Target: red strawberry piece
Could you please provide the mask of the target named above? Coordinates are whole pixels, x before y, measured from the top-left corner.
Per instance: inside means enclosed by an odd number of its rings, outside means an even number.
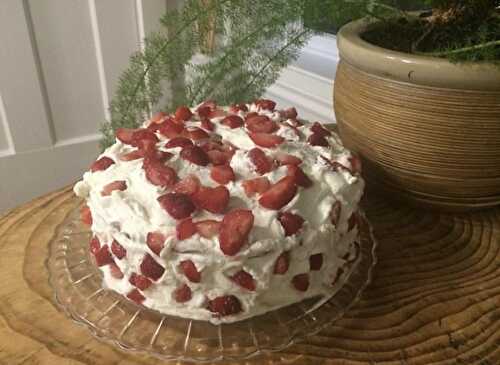
[[[357,212],[353,212],[349,218],[348,221],[348,231],[350,231],[355,228],[358,224],[359,217]]]
[[[197,112],[200,118],[203,120],[209,117],[212,110],[210,107],[206,106],[200,106],[199,108],[198,106]]]
[[[178,182],[177,182],[173,188],[173,191],[179,193],[187,194],[188,195],[192,195],[197,192],[201,185],[199,179],[194,175],[190,174]]]
[[[162,122],[160,126],[159,131],[161,134],[169,138],[172,138],[180,136],[184,130],[184,126],[183,125],[174,123],[171,119],[167,119],[166,121]]]
[[[266,116],[262,115],[257,115],[259,116],[255,116],[245,119],[246,128],[251,132],[260,133],[270,133],[274,132],[279,129],[278,125]]]
[[[254,196],[256,193],[261,194],[265,192],[269,189],[271,185],[269,181],[266,177],[258,177],[260,178],[251,179],[243,181],[242,184],[243,187],[247,196],[250,197]]]
[[[155,159],[148,158],[144,160],[143,166],[147,180],[155,186],[170,187],[174,185],[177,179],[176,171],[170,167],[165,165],[159,161]]]
[[[341,205],[340,201],[335,201],[335,202],[332,206],[329,216],[330,216],[330,220],[332,224],[336,227],[337,227],[341,214]]]
[[[307,291],[307,290],[309,286],[309,278],[308,274],[304,273],[303,274],[299,274],[294,276],[292,279],[292,283],[294,287],[298,290],[303,292]]]
[[[276,104],[274,101],[267,99],[259,99],[254,102],[258,107],[272,111],[275,109]]]
[[[141,273],[147,277],[156,281],[156,280],[160,279],[163,274],[165,270],[150,254],[146,253],[140,265]]]
[[[255,291],[256,287],[256,283],[252,275],[242,269],[231,276],[231,280],[237,284],[238,285],[250,291]]]
[[[225,255],[232,256],[236,255],[240,250],[243,245],[247,242],[248,236],[253,226],[254,218],[252,211],[241,209],[235,209],[225,215],[221,223],[219,234],[219,241],[221,250]]]
[[[111,158],[107,157],[103,157],[97,160],[93,163],[92,164],[90,168],[92,172],[101,171],[106,170],[107,168],[115,163]]]
[[[145,150],[149,148],[151,148],[159,141],[157,135],[156,137],[155,133],[147,129],[141,128],[142,129],[137,129],[132,135],[132,140],[130,144],[133,146],[138,147]]]
[[[165,117],[167,117],[167,114],[161,111],[160,111],[156,113],[155,113],[150,120],[152,124],[153,123],[158,124],[162,122]]]
[[[147,235],[146,239],[147,245],[150,249],[154,253],[159,256],[161,252],[161,251],[164,247],[164,243],[166,239],[164,235],[162,233],[158,232],[149,232]]]
[[[201,274],[197,269],[194,263],[190,260],[184,260],[179,263],[179,267],[181,271],[182,271],[189,281],[193,282],[198,283],[201,281]]]
[[[95,257],[97,266],[102,266],[110,264],[114,262],[114,260],[109,250],[108,244],[104,244],[100,249],[95,252]]]
[[[90,241],[89,245],[89,249],[92,254],[95,254],[100,248],[101,247],[99,239],[95,236],[94,235]]]
[[[187,120],[191,119],[192,115],[193,115],[189,108],[186,106],[180,106],[176,109],[175,114],[175,119],[179,121],[187,121]]]
[[[259,200],[260,205],[266,208],[274,210],[279,210],[293,199],[297,191],[297,187],[295,183],[295,178],[288,176],[286,176],[270,187],[266,192],[262,194]]]
[[[181,158],[182,158],[195,164],[202,166],[206,166],[209,162],[208,157],[205,151],[201,148],[197,146],[187,146],[182,149],[180,154]]]
[[[102,197],[103,196],[109,196],[114,191],[123,191],[127,189],[127,185],[125,181],[121,180],[117,180],[110,183],[104,186],[101,192]]]
[[[175,289],[173,293],[173,297],[176,302],[183,303],[188,301],[191,300],[192,296],[192,292],[190,288],[185,284],[184,284],[179,287]]]
[[[141,290],[145,290],[151,286],[152,285],[152,281],[146,277],[142,275],[134,273],[132,273],[129,278],[129,282],[136,287]]]
[[[273,148],[284,142],[284,138],[280,136],[271,134],[263,133],[249,133],[249,136],[256,145],[263,147],[269,148]]]
[[[295,183],[299,186],[307,188],[313,185],[313,183],[300,167],[293,165],[287,165],[287,175],[293,177],[295,181]]]
[[[285,251],[280,254],[276,260],[274,267],[274,274],[282,275],[286,273],[287,272],[289,267],[290,255],[288,251]]]
[[[250,160],[254,165],[257,172],[262,175],[271,171],[275,168],[272,160],[268,158],[264,151],[258,148],[253,148],[248,152],[248,156]]]
[[[202,119],[201,122],[201,127],[206,130],[211,131],[213,131],[215,127],[215,126],[210,120],[206,119]]]
[[[165,148],[171,148],[182,147],[191,146],[194,144],[193,143],[190,139],[183,137],[174,137],[166,143]]]
[[[325,138],[325,137],[315,133],[313,133],[308,137],[307,141],[310,145],[315,146],[319,146],[328,147],[329,145],[328,141]]]
[[[216,108],[217,106],[216,101],[210,99],[205,101],[197,108],[203,107],[207,107],[211,110],[217,109]]]
[[[202,237],[207,238],[211,238],[219,233],[220,225],[221,223],[215,220],[203,220],[195,223],[197,231]]]
[[[194,203],[198,208],[203,209],[216,214],[222,213],[226,208],[229,202],[230,196],[228,189],[224,186],[218,186],[214,188],[205,187],[201,187],[192,197]]]
[[[216,182],[223,185],[235,180],[235,175],[233,169],[228,165],[218,165],[212,167],[210,173],[211,178]]]
[[[109,266],[111,276],[117,279],[122,279],[124,276],[123,272],[121,270],[117,264],[113,262]]]
[[[285,124],[295,129],[296,129],[304,124],[297,119],[292,118],[288,120],[287,121]]]
[[[245,119],[247,119],[257,116],[261,115],[260,114],[256,112],[249,112],[245,117]]]
[[[220,165],[229,164],[230,160],[231,160],[232,154],[228,154],[227,152],[223,152],[218,150],[211,150],[207,152],[206,151],[209,161],[214,165]]]
[[[297,118],[298,113],[295,107],[293,107],[283,110],[281,110],[280,113],[281,117],[287,119],[293,119]]]
[[[146,127],[149,131],[154,132],[155,132],[159,131],[160,127],[160,125],[161,121],[157,122],[159,123],[154,123],[152,122]]]
[[[120,156],[120,160],[125,161],[138,160],[136,159],[144,158],[144,151],[137,149],[125,154]]]
[[[247,108],[246,104],[234,104],[229,107],[229,111],[233,113],[237,113],[240,111],[247,112],[248,110],[248,106]]]
[[[362,166],[361,159],[356,155],[352,155],[349,159],[351,166],[350,170],[355,174],[358,174],[362,172]]]
[[[136,129],[120,128],[119,127],[116,131],[116,138],[125,144],[131,144],[132,142],[132,137]]]
[[[209,140],[207,141],[203,141],[199,143],[199,146],[206,152],[213,150],[217,150],[222,151],[223,145],[218,141],[213,140]]]
[[[80,208],[80,219],[83,224],[90,226],[92,225],[92,217],[90,209],[87,205],[85,205]]]
[[[197,127],[192,127],[194,128],[185,129],[182,134],[186,137],[196,141],[198,140],[207,139],[210,137],[208,133],[202,129]]]
[[[223,295],[225,296],[220,296],[213,299],[208,302],[208,310],[220,316],[224,316],[233,315],[238,313],[242,311],[241,303],[238,298],[233,295]]]
[[[121,260],[122,259],[126,256],[126,249],[115,240],[114,239],[111,245],[111,250],[116,257]]]
[[[173,156],[173,154],[165,151],[161,151],[154,149],[155,150],[145,151],[145,158],[149,158],[153,160],[160,161],[158,162],[164,163],[168,160]]]
[[[194,235],[197,231],[196,225],[192,222],[191,218],[186,218],[188,219],[183,220],[177,224],[176,229],[176,235],[179,241],[180,240],[184,240]]]
[[[302,227],[303,223],[304,223],[304,219],[299,215],[288,212],[278,213],[278,219],[283,227],[285,231],[285,236],[288,236],[296,234]]]
[[[315,122],[311,127],[310,129],[313,133],[323,137],[330,136],[331,136],[331,132],[327,129],[322,126],[319,122]]]
[[[138,304],[142,304],[145,299],[145,297],[136,289],[134,289],[126,295],[129,299]]]
[[[187,194],[179,193],[167,193],[167,194],[160,196],[158,200],[162,208],[166,210],[170,216],[171,216],[175,219],[183,219],[187,218],[194,212],[196,208],[191,199]]]
[[[233,129],[236,128],[243,126],[244,122],[242,118],[236,115],[227,115],[221,122],[221,123]]]
[[[279,162],[280,165],[293,165],[297,166],[301,164],[302,160],[299,158],[295,156],[289,154],[283,153],[278,153],[275,155],[275,159]]]
[[[224,117],[226,116],[226,112],[224,112],[224,110],[216,108],[211,111],[209,115],[209,119],[216,118]]]
[[[310,270],[315,271],[316,271],[320,270],[323,264],[323,255],[320,253],[312,255],[309,257],[310,269]]]

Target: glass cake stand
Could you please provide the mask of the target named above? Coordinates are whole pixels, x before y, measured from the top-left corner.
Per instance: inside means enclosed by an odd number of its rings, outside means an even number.
[[[346,311],[359,299],[361,293],[371,280],[373,267],[376,263],[375,249],[377,245],[368,222],[363,218],[361,224],[361,249],[357,259],[351,263],[353,270],[345,270],[328,296],[312,298],[259,316],[235,323],[215,325],[206,322],[190,320],[166,315],[135,304],[117,293],[102,288],[102,274],[94,265],[89,253],[88,244],[91,234],[88,228],[79,222],[79,207],[72,211],[61,225],[51,243],[48,263],[50,282],[54,290],[56,303],[75,321],[88,327],[95,337],[113,343],[123,349],[144,352],[164,360],[177,360],[197,362],[209,362],[225,360],[244,360],[262,353],[282,350],[308,336],[315,334],[343,316]]]

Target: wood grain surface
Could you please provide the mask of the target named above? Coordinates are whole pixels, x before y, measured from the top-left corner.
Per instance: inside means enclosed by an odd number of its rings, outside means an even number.
[[[467,364],[500,365],[500,209],[466,215],[446,215],[421,211],[388,203],[374,195],[369,195],[365,209],[379,241],[379,263],[375,271],[375,279],[358,304],[341,320],[326,330],[281,353],[268,355],[248,361],[243,364],[345,364],[352,365],[369,364],[400,365],[421,364]],[[0,218],[0,365],[30,364],[121,364],[157,364],[161,362],[146,355],[128,353],[93,338],[87,330],[71,321],[55,306],[46,268],[48,244],[65,215],[79,203],[69,188],[65,188],[11,211]]]

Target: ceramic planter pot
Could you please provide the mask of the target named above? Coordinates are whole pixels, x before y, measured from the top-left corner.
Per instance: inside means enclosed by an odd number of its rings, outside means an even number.
[[[393,197],[421,205],[447,210],[463,211],[482,208],[500,204],[500,67],[487,63],[454,64],[444,59],[406,54],[384,49],[365,42],[360,36],[369,24],[366,19],[348,24],[342,28],[337,36],[340,59],[334,86],[334,103],[339,132],[346,146],[360,153],[364,163],[364,174],[370,184]]]

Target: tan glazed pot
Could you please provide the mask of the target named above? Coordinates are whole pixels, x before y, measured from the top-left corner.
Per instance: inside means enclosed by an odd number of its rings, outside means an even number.
[[[484,63],[453,64],[444,59],[400,53],[372,45],[359,38],[369,24],[365,19],[348,24],[342,28],[337,36],[340,59],[334,86],[334,107],[340,134],[346,146],[360,153],[364,163],[364,174],[369,184],[393,197],[413,203],[443,210],[456,210],[461,211],[483,208],[500,204],[500,66]]]

